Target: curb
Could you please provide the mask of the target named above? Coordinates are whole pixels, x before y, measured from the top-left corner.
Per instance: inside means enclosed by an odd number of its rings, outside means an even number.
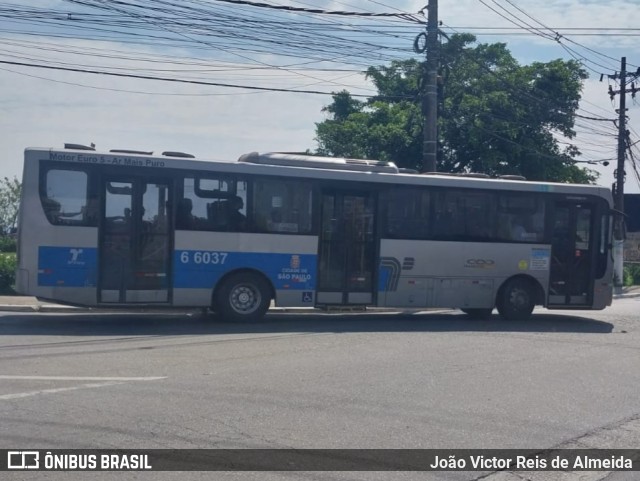
[[[127,313],[146,314],[189,313],[199,312],[201,309],[195,308],[181,310],[180,308],[152,309],[121,309],[117,308],[109,309],[71,306],[52,304],[40,304],[36,305],[20,304],[0,304],[0,312],[21,312],[44,313],[94,313],[98,314],[111,313]],[[323,315],[342,314],[359,314],[393,312],[425,312],[448,311],[453,309],[441,308],[408,309],[397,308],[371,307],[361,310],[338,309],[334,310],[326,310],[309,307],[271,307],[266,313],[309,314],[319,314]],[[640,292],[617,294],[613,296],[613,300],[639,298]]]
[[[640,297],[640,293],[630,293],[626,294],[622,294],[614,295],[613,298],[614,300],[618,299],[622,299],[635,298]]]
[[[120,309],[116,308],[112,309],[91,308],[68,306],[51,304],[35,305],[0,305],[0,312],[20,312],[43,313],[86,313],[103,314],[108,313],[163,314],[174,313],[191,314],[199,312],[201,309],[192,309],[182,310],[175,308],[158,309],[154,310],[144,309]],[[273,307],[268,310],[266,314],[304,314],[327,315],[365,314],[380,313],[400,313],[404,312],[415,313],[430,312],[428,313],[452,311],[456,309],[444,308],[434,308],[414,309],[408,310],[400,308],[380,308],[372,307],[361,310],[326,310],[313,308],[295,307]]]
[[[23,312],[46,313],[84,313],[105,314],[109,313],[138,314],[165,314],[173,312],[176,313],[183,313],[187,314],[196,312],[198,309],[181,310],[177,308],[158,309],[154,310],[148,309],[128,309],[116,308],[110,309],[83,307],[79,307],[49,304],[43,305],[0,305],[0,312]]]

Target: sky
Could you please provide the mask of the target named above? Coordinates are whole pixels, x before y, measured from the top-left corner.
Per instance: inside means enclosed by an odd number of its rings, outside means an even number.
[[[368,65],[381,65],[395,58],[421,58],[412,50],[413,40],[424,28],[417,20],[426,18],[418,13],[428,1],[356,0],[333,1],[311,0],[262,0],[275,6],[374,13],[412,13],[413,17],[348,17],[240,6],[213,0],[169,1],[131,0],[128,7],[99,0],[87,0],[91,8],[73,1],[45,0],[27,2],[11,1],[0,3],[0,177],[21,177],[23,152],[26,147],[62,147],[64,143],[95,144],[98,150],[125,149],[189,152],[202,159],[233,160],[250,151],[302,151],[316,148],[315,124],[327,118],[322,108],[331,102],[330,92],[343,89],[366,96],[374,92],[361,73]],[[590,75],[584,86],[580,116],[614,120],[620,97],[611,100],[607,92],[620,87],[606,77],[600,83],[600,74],[612,74],[620,70],[620,58],[626,57],[629,72],[640,67],[640,0],[439,0],[439,17],[444,33],[471,32],[483,43],[504,42],[521,65],[560,58],[581,60]],[[613,122],[581,118],[576,127],[584,161],[597,161],[586,165],[602,173],[598,183],[610,187],[616,165],[617,142]],[[303,91],[308,93],[280,92],[131,78],[137,76]],[[631,141],[640,141],[640,108],[629,94],[627,104]],[[640,192],[640,187],[629,164],[625,192]],[[180,4],[181,10],[149,10],[143,7]],[[110,72],[127,77],[90,74],[85,71]],[[602,166],[602,159],[611,159],[609,166]]]

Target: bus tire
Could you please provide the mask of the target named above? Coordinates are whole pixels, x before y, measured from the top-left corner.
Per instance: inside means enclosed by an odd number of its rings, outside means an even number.
[[[224,280],[216,294],[213,309],[223,320],[242,321],[253,321],[258,320],[263,317],[270,304],[271,298],[271,290],[267,281],[261,276],[257,274],[248,272],[241,272],[232,275]]]
[[[536,299],[536,289],[532,282],[523,278],[513,278],[506,282],[502,287],[499,292],[496,304],[501,317],[506,320],[513,321],[521,321],[529,319],[534,308]]]
[[[489,319],[492,315],[493,308],[466,308],[461,310],[470,317],[476,319],[480,320],[484,320]]]

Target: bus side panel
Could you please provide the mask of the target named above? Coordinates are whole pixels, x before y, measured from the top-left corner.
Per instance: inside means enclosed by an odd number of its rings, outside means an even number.
[[[38,184],[39,176],[39,159],[49,153],[31,151],[25,161],[19,224],[19,253],[16,289],[21,294],[75,304],[94,306],[97,300],[96,282],[97,278],[97,228],[85,227],[54,226],[47,220],[40,201]],[[38,239],[46,239],[46,245],[38,245]]]
[[[395,240],[383,239],[381,243],[378,279],[378,306],[419,308],[424,307],[485,308],[494,307],[497,291],[505,280],[514,275],[525,274],[538,280],[545,290],[549,280],[550,246],[509,243],[489,243]]]
[[[313,307],[317,277],[317,258],[318,238],[314,236],[184,231],[176,231],[173,258],[173,298],[175,306],[211,306],[212,293],[220,279],[228,273],[242,269],[250,269],[259,271],[270,281],[275,291],[277,305],[295,307]]]
[[[595,280],[594,294],[593,299],[593,305],[592,309],[596,310],[600,310],[604,309],[612,304],[613,294],[613,281],[607,281],[605,277],[604,279]],[[613,275],[613,272],[610,273]]]
[[[602,310],[611,305],[613,301],[613,287],[614,265],[613,261],[611,259],[611,254],[607,250],[606,257],[606,267],[602,277],[594,280],[593,301],[593,305],[592,309],[597,310]]]

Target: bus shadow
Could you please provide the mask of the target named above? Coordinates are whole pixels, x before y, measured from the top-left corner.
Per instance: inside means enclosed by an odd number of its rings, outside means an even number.
[[[0,317],[0,336],[12,335],[79,336],[169,336],[241,334],[306,333],[445,332],[515,332],[600,334],[613,332],[614,324],[576,315],[543,313],[535,314],[527,321],[511,322],[502,320],[497,314],[486,320],[475,320],[457,311],[441,312],[409,313],[399,312],[344,314],[317,314],[269,313],[262,321],[242,323],[230,322],[214,317],[207,317],[197,314],[127,314],[121,313],[97,314],[58,314],[8,315]]]

